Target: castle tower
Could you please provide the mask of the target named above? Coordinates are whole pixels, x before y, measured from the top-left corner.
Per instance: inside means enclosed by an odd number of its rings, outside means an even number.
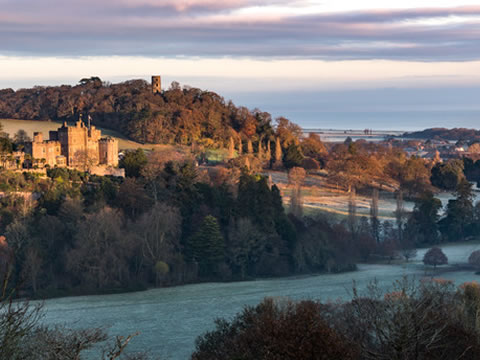
[[[152,91],[154,94],[162,92],[161,91],[161,76],[152,76]]]
[[[34,132],[33,142],[40,143],[44,142],[43,141],[43,133],[41,132]]]

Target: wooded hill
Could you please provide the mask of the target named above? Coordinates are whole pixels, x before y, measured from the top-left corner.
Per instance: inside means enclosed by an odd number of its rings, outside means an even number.
[[[432,139],[455,140],[480,140],[480,130],[461,128],[455,128],[451,129],[443,128],[431,128],[420,131],[408,133],[405,133],[402,137],[418,139]]]
[[[16,91],[9,89],[0,90],[0,118],[7,118],[27,120],[42,120],[71,121],[77,118],[80,113],[90,114],[94,125],[117,130],[131,139],[143,143],[165,143],[188,144],[195,142],[210,146],[226,146],[230,138],[256,141],[273,137],[273,132],[270,114],[257,110],[251,111],[244,107],[236,107],[231,101],[227,101],[216,93],[186,86],[182,87],[175,81],[168,90],[156,94],[152,93],[150,84],[143,80],[132,80],[117,84],[103,83],[97,76],[86,79],[82,79],[77,86],[36,87],[29,89],[20,89]]]

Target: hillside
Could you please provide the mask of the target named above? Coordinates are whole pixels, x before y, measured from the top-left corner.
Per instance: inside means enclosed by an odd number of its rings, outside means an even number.
[[[432,139],[455,140],[480,140],[480,130],[461,128],[455,128],[451,129],[443,128],[431,128],[420,131],[408,133],[405,133],[402,137],[418,139]]]
[[[16,90],[8,89],[0,90],[0,118],[9,119],[52,121],[71,121],[77,118],[80,113],[87,113],[91,115],[93,124],[115,130],[132,140],[142,143],[161,144],[189,144],[196,142],[211,146],[216,145],[225,146],[230,136],[253,140],[263,137],[267,138],[273,136],[270,114],[257,111],[252,112],[243,107],[237,107],[230,101],[226,102],[222,97],[215,93],[185,86],[181,88],[177,83],[173,83],[170,89],[158,94],[152,93],[150,84],[143,80],[132,80],[117,84],[104,83],[99,78],[81,79],[80,84],[75,86],[39,87]]]

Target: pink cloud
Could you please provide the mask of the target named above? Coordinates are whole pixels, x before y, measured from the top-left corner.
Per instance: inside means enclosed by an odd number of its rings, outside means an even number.
[[[137,55],[252,56],[281,56],[353,58],[397,58],[428,59],[432,58],[465,59],[480,58],[480,21],[470,20],[474,16],[480,17],[480,6],[394,10],[375,9],[368,11],[314,14],[306,16],[283,14],[228,11],[249,6],[272,3],[287,3],[291,6],[301,6],[305,3],[285,0],[260,1],[256,0],[144,0],[74,0],[67,2],[55,0],[16,0],[23,5],[17,5],[12,1],[3,6],[0,15],[0,53],[20,51],[33,53],[47,51],[69,55],[73,52],[94,55],[107,53]],[[451,25],[404,21],[426,18],[445,18],[453,15],[465,21]]]

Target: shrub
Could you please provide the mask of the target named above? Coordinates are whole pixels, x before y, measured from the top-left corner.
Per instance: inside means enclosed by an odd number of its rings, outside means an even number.
[[[434,266],[434,268],[439,265],[444,265],[448,264],[448,259],[441,249],[437,247],[433,247],[426,252],[423,259],[424,264]]]
[[[250,360],[277,360],[290,359],[303,360],[358,359],[358,349],[330,327],[322,315],[322,305],[312,301],[304,301],[297,303],[290,302],[282,303],[276,302],[272,299],[266,299],[256,307],[248,307],[230,322],[223,320],[216,320],[216,329],[201,336],[196,342],[196,350],[192,356],[192,360],[231,360],[235,359]]]

